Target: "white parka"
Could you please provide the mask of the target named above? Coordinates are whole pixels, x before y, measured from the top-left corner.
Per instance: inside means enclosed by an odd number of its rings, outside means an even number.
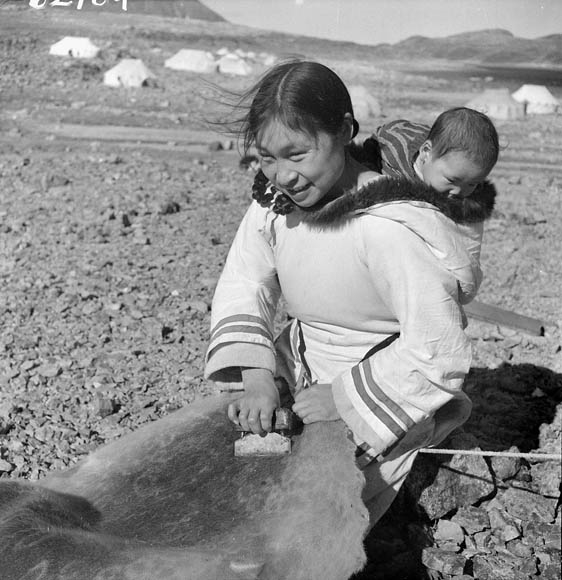
[[[313,221],[301,210],[284,216],[254,202],[248,210],[236,234],[213,299],[211,338],[207,354],[206,377],[216,381],[240,380],[239,367],[262,367],[284,377],[293,389],[302,380],[331,384],[337,409],[359,445],[371,447],[375,455],[384,455],[415,425],[431,417],[435,418],[434,445],[469,416],[470,402],[461,389],[472,360],[470,342],[464,332],[465,320],[461,305],[473,298],[482,279],[478,262],[471,254],[465,228],[423,199],[426,189],[412,196],[412,183],[388,178],[371,183],[352,198],[341,199]],[[293,321],[276,343],[274,339],[274,317],[281,292]],[[372,347],[398,332],[399,337],[387,347],[363,360]],[[401,200],[403,188],[408,188],[408,200]]]

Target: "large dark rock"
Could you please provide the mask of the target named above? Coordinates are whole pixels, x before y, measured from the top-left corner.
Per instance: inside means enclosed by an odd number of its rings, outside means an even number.
[[[431,456],[420,454],[417,459],[405,485],[409,493],[418,500],[418,505],[429,519],[434,519],[442,517],[462,507],[473,505],[494,493],[495,487],[493,476],[487,463],[483,457],[468,455],[453,455]],[[456,449],[479,449],[477,439],[467,434],[459,433],[450,439],[449,446]]]

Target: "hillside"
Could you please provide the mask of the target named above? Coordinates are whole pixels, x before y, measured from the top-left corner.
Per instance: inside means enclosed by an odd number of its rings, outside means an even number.
[[[507,30],[493,29],[462,33],[439,38],[432,38],[416,35],[394,44],[381,44],[373,46],[357,45],[350,42],[339,42],[261,30],[231,24],[218,14],[197,0],[128,0],[126,12],[122,10],[122,0],[106,2],[103,6],[96,6],[91,2],[84,2],[81,9],[87,11],[110,12],[122,19],[145,15],[168,18],[217,23],[223,22],[234,30],[245,30],[248,38],[262,38],[266,47],[270,41],[277,52],[290,52],[295,43],[301,47],[314,46],[324,53],[330,53],[340,46],[359,54],[375,59],[410,62],[425,59],[443,60],[486,65],[516,65],[562,66],[562,33],[531,39],[517,37]],[[0,5],[29,10],[28,0],[0,0]],[[69,14],[76,11],[74,5],[63,7],[53,7],[48,0],[44,11]]]
[[[429,38],[422,36],[414,36],[393,45],[380,45],[376,47],[375,54],[380,57],[397,59],[426,58],[443,59],[457,61],[468,61],[486,64],[513,64],[562,65],[562,34],[551,35],[535,39],[527,39],[514,36],[510,31],[495,29],[453,35],[442,38]]]
[[[127,12],[131,12],[135,14],[155,15],[163,17],[184,18],[216,22],[225,21],[221,16],[197,0],[128,0],[128,8]],[[124,16],[126,15],[122,9],[122,0],[112,0],[111,2],[107,2],[101,6],[96,6],[90,2],[84,2],[84,8],[90,11],[94,10],[99,11],[100,9]]]

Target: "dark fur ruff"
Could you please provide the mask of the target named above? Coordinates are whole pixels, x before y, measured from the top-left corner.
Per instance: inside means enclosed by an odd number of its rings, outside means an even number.
[[[385,177],[370,183],[357,191],[347,192],[337,198],[307,209],[299,208],[303,221],[318,227],[338,227],[351,218],[356,211],[365,210],[378,204],[399,201],[412,201],[425,202],[431,205],[458,224],[476,223],[489,218],[494,208],[496,193],[495,186],[488,181],[477,187],[470,197],[466,198],[449,197],[420,182],[414,182],[404,178],[395,178]],[[298,209],[288,197],[276,191],[273,195],[266,191],[268,183],[264,179],[263,174],[259,172],[253,187],[253,197],[264,207],[271,207],[274,212],[284,215]],[[283,211],[276,211],[281,197],[283,198]]]

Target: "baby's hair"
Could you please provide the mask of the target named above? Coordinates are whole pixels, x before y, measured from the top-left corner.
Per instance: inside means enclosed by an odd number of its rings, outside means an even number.
[[[239,120],[240,126],[239,133],[243,140],[244,151],[247,152],[262,129],[272,120],[277,120],[292,130],[303,131],[315,136],[321,131],[334,135],[341,130],[346,113],[353,115],[352,101],[346,86],[336,73],[329,68],[319,63],[311,61],[292,60],[277,65],[270,69],[258,82],[242,95],[239,106],[243,103],[249,103],[246,115]],[[358,123],[354,120],[354,137],[358,131]]]
[[[476,110],[464,107],[458,107],[447,110],[439,115],[430,129],[427,140],[431,142],[433,156],[438,159],[450,152],[464,152],[475,163],[483,168],[491,170],[497,161],[499,153],[499,141],[497,132],[491,120],[484,114]]]

